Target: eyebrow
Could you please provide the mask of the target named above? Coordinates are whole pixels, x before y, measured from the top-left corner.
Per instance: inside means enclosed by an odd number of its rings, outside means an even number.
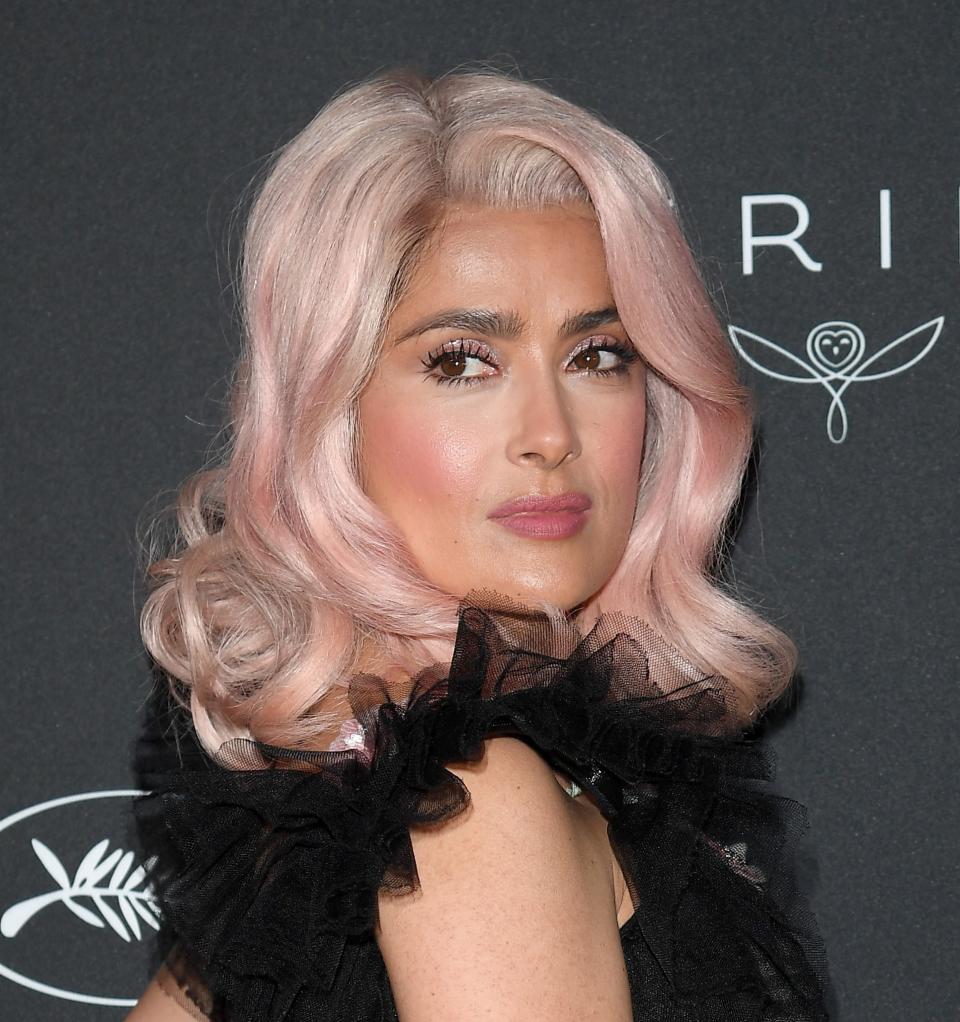
[[[394,341],[395,345],[423,333],[437,329],[457,329],[490,336],[494,335],[514,339],[522,333],[526,325],[516,310],[501,311],[483,308],[460,308],[445,310],[421,320]],[[561,339],[566,340],[578,334],[619,320],[618,310],[613,306],[601,309],[569,314],[561,325],[559,334]]]

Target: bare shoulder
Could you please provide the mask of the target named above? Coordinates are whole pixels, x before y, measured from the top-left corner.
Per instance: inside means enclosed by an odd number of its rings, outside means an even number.
[[[125,1018],[131,1022],[193,1022],[207,1018],[197,1008],[192,1006],[188,996],[178,989],[176,982],[167,970],[162,967],[151,981],[136,1005]]]
[[[535,750],[516,738],[489,739],[481,763],[450,766],[470,790],[471,803],[463,815],[436,827],[415,829],[412,838],[422,890],[410,896],[381,895],[378,939],[401,1017],[407,1022],[439,1017],[450,1020],[480,1019],[623,1020],[631,1019],[629,992],[618,931],[616,899],[608,857],[578,816],[579,810],[559,786],[551,768]]]

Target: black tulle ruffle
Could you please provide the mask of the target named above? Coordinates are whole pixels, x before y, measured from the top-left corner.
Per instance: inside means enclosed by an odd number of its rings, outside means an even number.
[[[807,822],[802,805],[766,790],[773,773],[773,751],[733,726],[725,697],[730,683],[696,670],[642,621],[620,614],[603,615],[586,636],[527,609],[463,603],[452,664],[423,671],[400,700],[380,678],[362,674],[349,682],[352,720],[346,721],[335,751],[310,753],[238,738],[224,744],[214,760],[194,746],[148,735],[139,747],[138,766],[147,794],[135,801],[135,817],[144,853],[155,858],[150,878],[163,919],[157,948],[205,1017],[234,1022],[396,1020],[387,974],[372,935],[381,889],[401,895],[419,886],[409,828],[452,818],[466,807],[470,794],[446,765],[480,760],[486,739],[503,733],[524,739],[598,802],[637,911],[620,930],[636,1019],[702,1022],[823,1020],[827,965],[815,922],[794,880],[792,851]]]

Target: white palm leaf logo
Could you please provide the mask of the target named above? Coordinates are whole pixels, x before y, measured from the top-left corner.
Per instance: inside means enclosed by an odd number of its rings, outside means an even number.
[[[52,904],[61,903],[75,915],[89,925],[100,928],[108,926],[125,941],[142,939],[141,921],[154,930],[159,930],[160,911],[156,904],[152,888],[145,876],[155,861],[154,856],[134,868],[134,853],[117,848],[105,856],[110,839],[100,840],[86,853],[72,878],[56,854],[40,840],[34,838],[30,840],[36,855],[56,884],[56,889],[28,898],[9,907],[0,918],[0,933],[6,937],[13,938],[36,913]],[[113,900],[120,912],[111,906]]]
[[[728,330],[731,341],[742,358],[755,369],[774,379],[801,384],[819,384],[827,390],[831,398],[826,417],[827,434],[832,443],[843,443],[848,433],[848,416],[842,397],[851,384],[888,378],[905,371],[921,360],[933,348],[942,330],[945,318],[941,316],[917,327],[887,344],[865,359],[866,343],[862,330],[853,323],[845,321],[828,321],[815,326],[808,335],[806,343],[806,360],[776,343],[740,327],[729,325]],[[905,360],[896,363],[890,356],[896,351],[907,354]]]

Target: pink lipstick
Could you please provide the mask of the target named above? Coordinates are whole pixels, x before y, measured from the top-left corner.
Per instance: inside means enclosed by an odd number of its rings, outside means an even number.
[[[588,510],[592,505],[590,498],[583,493],[570,492],[552,496],[544,496],[533,494],[519,497],[500,504],[489,513],[487,517],[517,534],[528,537],[543,539],[561,539],[573,536],[584,527]]]

